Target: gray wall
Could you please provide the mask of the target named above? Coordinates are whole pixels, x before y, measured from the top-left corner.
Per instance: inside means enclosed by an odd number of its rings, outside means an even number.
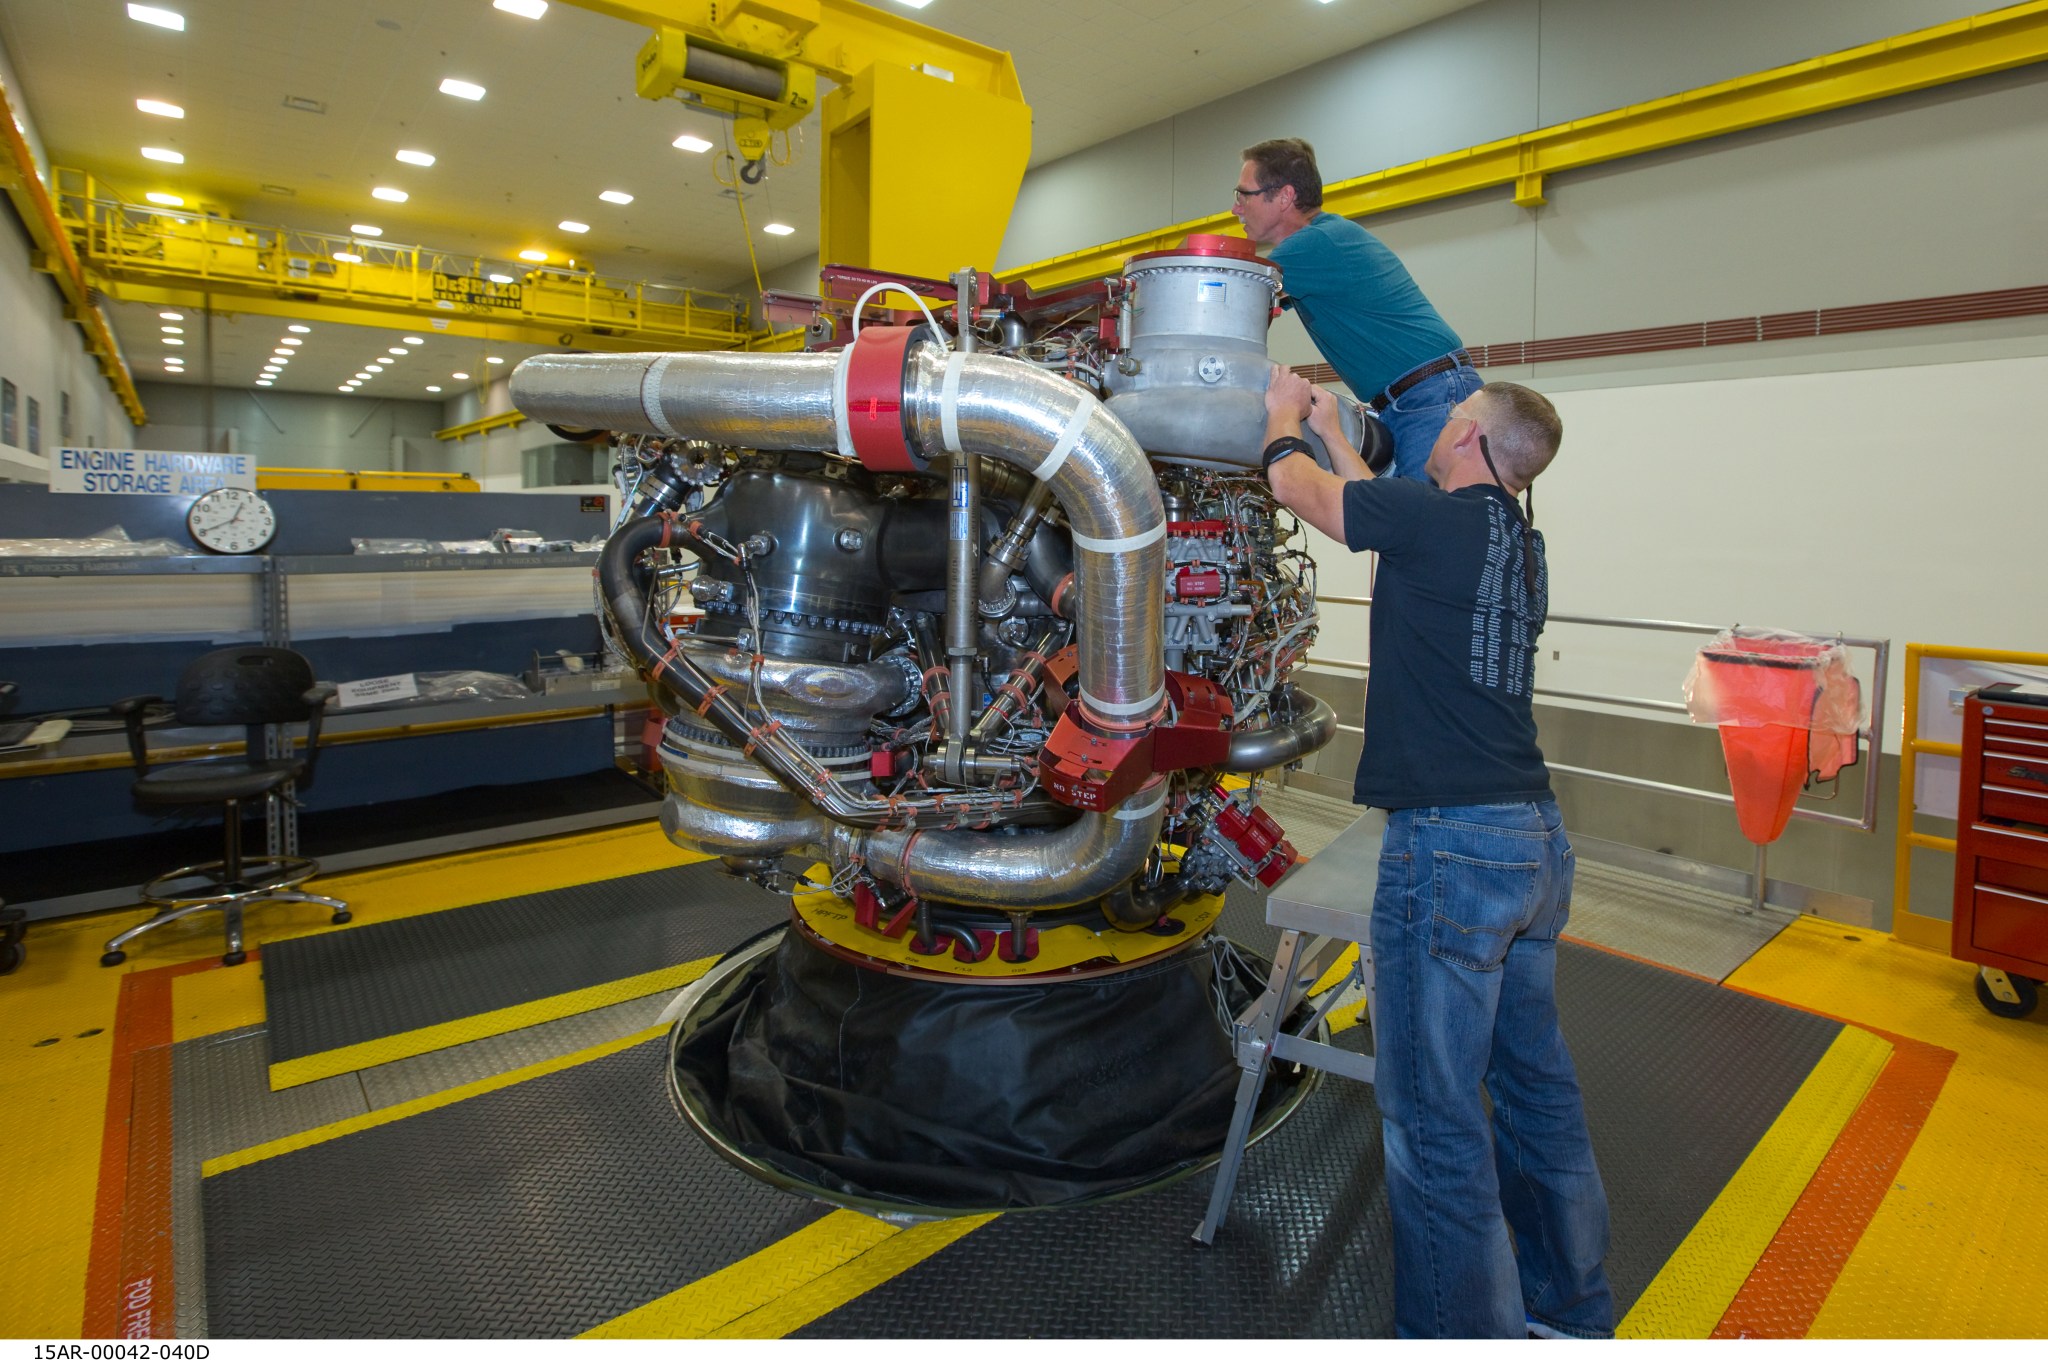
[[[372,399],[280,391],[222,388],[214,390],[214,429],[233,429],[235,450],[255,455],[260,465],[322,469],[389,470],[405,468],[404,450],[436,446],[431,435],[440,427],[441,403],[408,400]],[[138,386],[151,420],[138,438],[151,449],[206,450],[206,392],[200,385],[153,382]],[[394,439],[408,443],[394,447]]]

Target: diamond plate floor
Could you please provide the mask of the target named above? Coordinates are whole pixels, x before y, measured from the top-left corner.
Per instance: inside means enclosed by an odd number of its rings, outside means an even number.
[[[1796,913],[1768,906],[1752,913],[1747,900],[1722,896],[1670,880],[1583,859],[1577,860],[1573,899],[1566,932],[1573,937],[1718,981],[1725,979],[1796,918]]]
[[[1287,837],[1303,857],[1311,857],[1323,849],[1362,814],[1362,808],[1345,800],[1315,794],[1299,788],[1268,788],[1261,797],[1261,805],[1284,829]]]

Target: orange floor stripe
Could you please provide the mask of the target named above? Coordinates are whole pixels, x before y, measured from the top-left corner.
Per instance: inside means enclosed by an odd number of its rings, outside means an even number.
[[[1935,1103],[1958,1055],[1953,1051],[1860,1023],[1893,1045],[1893,1057],[1831,1149],[1713,1332],[1713,1339],[1804,1338],[1897,1175]],[[1764,999],[1773,998],[1741,987],[1728,987]]]
[[[215,958],[135,971],[124,977],[117,1007],[81,1333],[84,1338],[133,1339],[175,1336],[169,1231],[170,1088],[168,1047],[173,1040],[173,979],[222,966]],[[147,1167],[157,1176],[130,1192],[131,1165],[138,1141],[151,1145]],[[137,1196],[135,1220],[129,1218],[131,1192]],[[260,949],[250,949],[250,964],[260,960]]]

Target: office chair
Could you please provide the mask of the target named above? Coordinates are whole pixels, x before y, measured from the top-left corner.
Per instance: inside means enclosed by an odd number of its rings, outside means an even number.
[[[124,721],[137,776],[131,791],[141,804],[165,806],[225,805],[224,859],[181,868],[153,879],[141,888],[142,898],[162,911],[109,940],[101,964],[114,967],[127,957],[121,946],[137,936],[191,914],[216,909],[224,911],[227,950],[222,962],[232,967],[246,960],[241,922],[245,906],[267,901],[316,903],[332,909],[331,923],[347,923],[352,918],[345,902],[296,889],[320,870],[317,861],[294,856],[245,861],[242,846],[243,802],[283,800],[290,784],[312,784],[324,707],[336,688],[315,681],[309,661],[293,650],[259,646],[242,646],[212,651],[191,663],[181,674],[172,710],[180,726],[245,726],[245,753],[152,768],[144,736],[145,710],[163,699],[149,695],[125,698],[110,709]],[[265,728],[302,721],[307,725],[303,754],[285,746],[285,757],[265,758]]]

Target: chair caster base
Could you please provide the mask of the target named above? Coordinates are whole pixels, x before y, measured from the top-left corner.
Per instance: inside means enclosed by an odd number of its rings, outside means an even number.
[[[247,959],[246,951],[238,950],[224,955],[222,959],[223,965],[231,967],[243,964]]]
[[[100,959],[100,964],[104,967],[111,967],[119,965],[126,960],[127,955],[124,951],[116,949],[103,953]]]
[[[348,910],[338,910],[331,916],[330,924],[339,925],[350,923],[353,917],[352,912]]]

